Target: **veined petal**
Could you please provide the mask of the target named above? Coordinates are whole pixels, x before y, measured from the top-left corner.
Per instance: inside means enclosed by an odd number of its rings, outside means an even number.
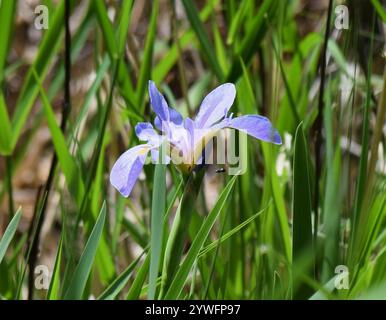
[[[135,132],[140,141],[148,141],[153,137],[158,135],[156,131],[154,129],[151,123],[147,122],[140,122],[136,124],[135,128]]]
[[[200,109],[195,119],[195,125],[199,128],[209,127],[225,117],[233,103],[236,95],[236,91],[235,86],[231,83],[226,83],[221,85],[208,94],[204,99],[200,107]]]
[[[153,109],[161,121],[169,121],[170,117],[169,116],[168,106],[166,101],[164,98],[158,90],[153,81],[149,81],[149,92],[150,102]]]
[[[136,146],[128,150],[121,155],[115,163],[111,171],[110,176],[110,181],[113,186],[125,197],[129,196],[134,185],[137,180],[140,173],[144,165],[147,154],[151,147],[148,144]]]
[[[255,138],[268,142],[280,145],[282,142],[280,135],[276,129],[272,125],[268,118],[262,116],[256,115],[245,115],[232,119],[227,126],[228,127],[244,131]]]
[[[173,123],[177,125],[182,125],[183,119],[182,115],[177,111],[174,109],[170,107],[168,108],[169,112],[170,121],[165,121],[161,120],[159,116],[156,116],[154,120],[154,125],[155,123],[156,128],[162,131],[165,131],[165,127],[162,126],[169,123],[169,122]]]
[[[150,101],[153,109],[157,115],[154,122],[156,127],[160,130],[162,130],[162,122],[172,122],[178,125],[182,124],[183,119],[180,113],[173,108],[169,107],[164,97],[158,90],[153,81],[149,81],[149,91]]]
[[[182,116],[179,112],[174,109],[170,107],[168,109],[169,111],[170,121],[177,125],[181,125],[183,121],[183,117]]]

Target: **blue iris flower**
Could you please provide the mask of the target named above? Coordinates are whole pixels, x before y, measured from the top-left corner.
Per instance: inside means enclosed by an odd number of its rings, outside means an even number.
[[[152,81],[149,81],[149,93],[151,106],[156,114],[154,126],[149,122],[141,122],[136,125],[135,130],[137,137],[146,143],[134,147],[123,153],[114,164],[110,174],[110,182],[123,196],[128,197],[142,170],[149,152],[154,161],[158,159],[161,144],[166,143],[169,147],[164,159],[167,163],[179,157],[178,167],[185,172],[193,169],[194,165],[201,161],[202,152],[205,147],[203,140],[207,141],[220,130],[227,128],[240,130],[257,139],[278,145],[282,143],[280,135],[267,118],[259,115],[245,115],[233,118],[232,114],[228,115],[229,110],[233,104],[236,94],[235,86],[230,83],[226,83],[216,88],[205,97],[201,104],[199,111],[194,120],[188,117],[184,120],[181,114],[169,106]]]

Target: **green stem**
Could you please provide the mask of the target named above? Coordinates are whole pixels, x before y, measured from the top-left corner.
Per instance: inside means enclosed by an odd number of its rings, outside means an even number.
[[[9,220],[10,222],[13,217],[14,213],[13,191],[12,184],[12,156],[6,156],[6,168],[7,179],[6,177],[7,189],[9,198],[8,202],[9,208]]]

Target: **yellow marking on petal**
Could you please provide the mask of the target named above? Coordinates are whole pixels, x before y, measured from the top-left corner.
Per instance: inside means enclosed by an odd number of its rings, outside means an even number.
[[[150,148],[148,147],[144,147],[138,151],[138,154],[141,155],[146,154]]]

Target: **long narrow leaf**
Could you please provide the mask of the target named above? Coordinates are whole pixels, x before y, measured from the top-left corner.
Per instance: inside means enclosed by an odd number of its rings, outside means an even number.
[[[106,217],[106,206],[104,202],[103,204],[100,213],[88,240],[85,247],[79,262],[75,270],[71,280],[68,288],[64,296],[64,299],[71,300],[77,299],[81,299],[90,273],[95,256],[102,233]]]
[[[0,263],[1,263],[4,257],[8,247],[17,229],[22,213],[22,211],[20,207],[9,224],[1,240],[0,241]]]
[[[176,299],[179,295],[182,290],[187,278],[190,271],[199,254],[201,249],[205,242],[215,222],[217,217],[222,210],[226,202],[229,197],[237,177],[237,174],[229,181],[227,185],[224,189],[219,197],[217,202],[202,225],[195,238],[192,244],[186,257],[173,280],[168,291],[165,296],[165,299]]]

